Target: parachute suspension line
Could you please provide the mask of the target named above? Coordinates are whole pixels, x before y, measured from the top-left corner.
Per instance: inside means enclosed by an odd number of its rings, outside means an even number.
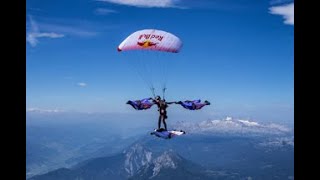
[[[155,90],[153,86],[152,88],[150,88],[151,91],[154,98],[156,97],[155,92]]]
[[[163,54],[164,59],[163,68],[163,81],[162,81],[163,83],[162,88],[163,94],[163,98],[165,98],[165,92],[167,88],[168,72],[168,66],[169,68],[168,64],[170,60],[171,62],[171,59],[169,58],[171,54],[168,56],[168,54]]]
[[[153,85],[151,81],[147,79],[143,73],[142,72],[142,68],[141,70],[142,65],[146,65],[143,63],[142,63],[141,59],[137,58],[135,59],[137,60],[128,60],[127,64],[126,62],[125,64],[130,68],[132,72],[136,73],[152,92],[154,95]]]
[[[173,53],[171,53],[167,54],[166,52],[165,54],[163,54],[165,58],[164,66],[163,70],[164,68],[164,86],[166,89],[166,84],[168,79],[169,73],[169,66],[171,67],[173,59],[172,57],[174,56],[172,55],[176,53],[171,54]],[[169,34],[167,31],[166,34]]]
[[[153,95],[154,93],[154,87],[152,78],[152,74],[150,64],[147,63],[148,59],[149,59],[147,53],[149,52],[141,51],[143,52],[139,51],[141,52],[135,52],[139,54],[141,54],[140,55],[137,60],[139,64],[139,67],[137,68],[141,76],[142,77],[146,80],[145,81],[150,89]]]
[[[163,95],[163,99],[165,99],[165,95],[166,87],[164,86],[162,90]]]
[[[164,100],[165,96],[166,84],[167,75],[168,77],[167,70],[167,66],[168,60],[166,55],[168,55],[165,53],[160,51],[155,53],[155,58],[153,60],[154,63],[156,68],[156,72],[158,79],[157,77],[159,84],[159,90],[162,91],[162,96]]]

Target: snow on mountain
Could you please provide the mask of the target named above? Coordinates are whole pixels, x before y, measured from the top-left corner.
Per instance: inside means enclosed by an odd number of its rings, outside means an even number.
[[[177,165],[176,165],[174,160],[172,159],[170,154],[167,151],[165,152],[154,160],[153,163],[154,164],[153,173],[151,177],[149,178],[151,178],[159,174],[160,170],[163,168],[169,168],[176,169],[177,167]]]
[[[249,126],[259,126],[259,123],[255,122],[251,122],[247,120],[237,120],[242,123],[244,124],[242,125]]]
[[[213,134],[211,133],[218,134],[243,134],[241,135],[248,134],[279,134],[277,135],[288,133],[290,132],[290,129],[282,125],[273,123],[267,124],[263,124],[253,121],[241,119],[235,119],[231,117],[227,117],[220,120],[211,120],[203,121],[199,123],[193,123],[181,121],[177,122],[173,127],[178,130],[180,129],[186,131],[187,133],[200,134]]]
[[[134,174],[140,167],[145,165],[150,162],[151,162],[152,156],[152,152],[149,151],[141,145],[139,144],[134,144],[134,145],[122,152],[125,154],[125,159],[124,166],[125,170],[129,175],[130,176],[134,175]]]

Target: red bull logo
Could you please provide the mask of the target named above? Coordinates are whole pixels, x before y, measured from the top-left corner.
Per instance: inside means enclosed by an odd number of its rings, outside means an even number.
[[[163,36],[152,34],[141,34],[138,39],[138,40],[137,44],[142,47],[146,48],[154,46],[155,46],[159,43],[153,42],[156,41],[163,41],[161,40],[165,37]]]
[[[145,48],[151,47],[157,45],[155,44],[159,44],[157,43],[152,42],[149,40],[144,40],[146,41],[138,42],[137,43],[138,45]]]

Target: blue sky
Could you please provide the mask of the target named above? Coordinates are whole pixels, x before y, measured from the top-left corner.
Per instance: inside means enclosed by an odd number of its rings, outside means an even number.
[[[27,0],[27,20],[26,49],[27,75],[26,79],[27,111],[36,109],[51,112],[51,110],[85,112],[103,112],[138,113],[124,103],[128,100],[147,97],[151,95],[145,83],[123,62],[129,60],[132,56],[123,56],[116,51],[117,46],[129,35],[135,31],[148,28],[159,29],[173,33],[183,41],[182,51],[174,56],[174,63],[166,69],[170,72],[166,96],[168,101],[191,99],[206,99],[212,102],[212,106],[205,107],[202,111],[189,113],[181,107],[173,106],[171,111],[182,115],[201,114],[203,118],[222,115],[231,115],[281,121],[293,121],[294,81],[294,38],[293,1],[283,0],[262,1],[248,0],[157,0],[153,1],[143,0],[130,1],[126,0],[104,0],[99,1],[87,0],[51,1]],[[154,57],[147,55],[151,58],[162,58]]]

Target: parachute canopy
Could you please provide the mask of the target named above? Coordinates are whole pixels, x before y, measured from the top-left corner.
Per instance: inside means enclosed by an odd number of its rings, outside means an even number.
[[[182,46],[182,42],[179,38],[172,34],[171,33],[160,30],[152,29],[143,29],[145,30],[140,30],[133,33],[126,38],[118,47],[118,51],[137,50],[152,50],[168,52],[177,53],[179,52]]]

